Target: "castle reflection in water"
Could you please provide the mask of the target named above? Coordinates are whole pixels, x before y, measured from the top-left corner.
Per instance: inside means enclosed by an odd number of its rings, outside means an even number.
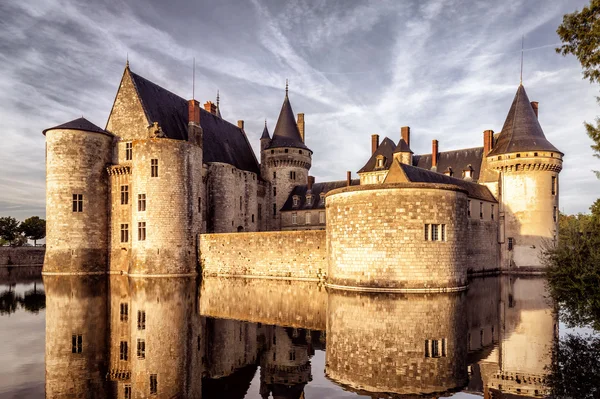
[[[485,398],[544,397],[544,370],[551,362],[550,351],[556,339],[557,325],[553,304],[547,300],[543,279],[504,276],[473,279],[467,292],[447,294],[373,294],[328,290],[316,283],[250,279],[136,278],[112,276],[44,276],[46,295],[46,394],[47,398],[92,397],[142,398],[146,397],[245,398],[254,380],[261,398],[302,398],[316,371],[310,362],[316,351],[325,350],[325,376],[342,389],[373,397],[438,397],[457,391],[483,393]]]

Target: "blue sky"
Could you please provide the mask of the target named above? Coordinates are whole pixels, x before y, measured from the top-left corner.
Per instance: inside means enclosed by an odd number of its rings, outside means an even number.
[[[582,80],[580,66],[576,59],[555,54],[559,39],[555,32],[564,14],[581,8],[588,1],[576,0],[549,1],[511,0],[500,2],[466,1],[264,1],[93,1],[37,0],[0,2],[0,116],[3,128],[0,149],[0,216],[11,215],[20,218],[45,214],[44,137],[41,130],[83,116],[104,128],[128,56],[133,71],[188,99],[192,94],[192,58],[196,58],[196,98],[201,101],[213,100],[220,89],[222,117],[233,122],[243,118],[250,141],[257,151],[265,117],[273,130],[283,97],[286,77],[290,80],[290,98],[295,112],[306,113],[306,143],[314,152],[312,172],[317,181],[345,179],[345,170],[358,171],[370,154],[370,135],[376,133],[398,141],[401,125],[411,125],[411,146],[416,153],[431,153],[431,139],[440,140],[440,151],[483,145],[482,132],[487,129],[500,130],[519,83],[521,36],[525,35],[524,70],[523,81],[531,101],[540,101],[540,122],[549,140],[566,154],[561,180],[561,210],[568,213],[585,212],[600,193],[600,184],[591,171],[600,169],[600,160],[594,158],[582,123],[597,117],[599,87]]]

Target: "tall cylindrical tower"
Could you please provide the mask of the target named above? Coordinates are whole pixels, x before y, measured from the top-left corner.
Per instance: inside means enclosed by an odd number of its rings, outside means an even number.
[[[46,138],[46,208],[47,228],[44,273],[67,273],[78,274],[103,273],[107,271],[108,248],[108,223],[109,213],[108,178],[106,166],[111,163],[113,135],[83,118],[79,118],[70,122],[43,131]]]
[[[286,94],[272,138],[269,141],[266,127],[261,140],[261,171],[263,178],[270,183],[270,191],[267,195],[266,203],[270,205],[267,210],[268,230],[279,230],[281,218],[279,212],[294,187],[307,184],[308,178],[308,172],[311,166],[312,158],[312,152],[304,143],[304,136],[301,132],[294,118],[294,114],[290,103],[286,86]],[[304,133],[304,115],[300,113],[299,117],[301,128]]]
[[[541,253],[544,247],[551,244],[558,236],[559,182],[558,176],[562,168],[563,154],[547,140],[538,121],[537,104],[535,108],[529,100],[522,84],[517,92],[502,130],[493,148],[487,155],[488,168],[498,172],[498,179],[500,210],[500,225],[499,240],[501,244],[501,268],[506,269],[536,269],[542,267]]]

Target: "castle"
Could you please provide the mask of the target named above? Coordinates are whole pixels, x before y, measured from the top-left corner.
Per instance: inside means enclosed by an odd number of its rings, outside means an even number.
[[[131,71],[126,65],[105,129],[82,118],[45,130],[47,187],[47,240],[44,274],[73,274],[186,275],[211,272],[211,264],[245,262],[243,275],[253,275],[248,247],[267,240],[315,243],[307,250],[325,262],[318,272],[331,286],[398,289],[460,289],[465,286],[467,273],[507,270],[529,271],[541,268],[540,250],[557,237],[559,180],[563,154],[547,140],[537,119],[538,102],[531,102],[520,84],[501,131],[484,130],[482,147],[440,152],[438,140],[433,141],[431,154],[415,155],[411,149],[410,127],[402,127],[398,143],[386,137],[380,143],[378,134],[371,137],[372,154],[355,179],[317,183],[309,174],[313,152],[306,146],[304,114],[294,115],[286,87],[284,101],[272,137],[266,125],[260,140],[260,164],[253,151],[241,120],[235,126],[221,117],[218,103],[206,102],[203,107],[194,99],[188,101]],[[238,242],[241,248],[225,248],[231,253],[212,259],[203,249],[203,239],[214,247],[226,247],[215,234]],[[292,278],[302,271],[297,268],[285,275]],[[258,267],[271,248],[264,248]],[[270,259],[268,269],[278,260]],[[311,230],[300,235],[296,230]]]

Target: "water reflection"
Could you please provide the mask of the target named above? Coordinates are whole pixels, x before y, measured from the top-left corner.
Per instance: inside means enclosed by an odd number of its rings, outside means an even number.
[[[46,276],[46,394],[49,398],[72,397],[96,397],[141,398],[150,396],[204,398],[301,398],[307,389],[318,397],[326,377],[343,389],[374,397],[438,396],[461,390],[495,398],[508,394],[530,397],[543,397],[545,367],[551,364],[550,351],[555,341],[556,322],[553,305],[545,298],[544,280],[507,277],[474,279],[466,293],[405,295],[391,294],[368,294],[327,290],[315,283],[255,280],[222,279],[156,278]],[[312,358],[320,350],[325,351],[325,370],[314,368]]]

